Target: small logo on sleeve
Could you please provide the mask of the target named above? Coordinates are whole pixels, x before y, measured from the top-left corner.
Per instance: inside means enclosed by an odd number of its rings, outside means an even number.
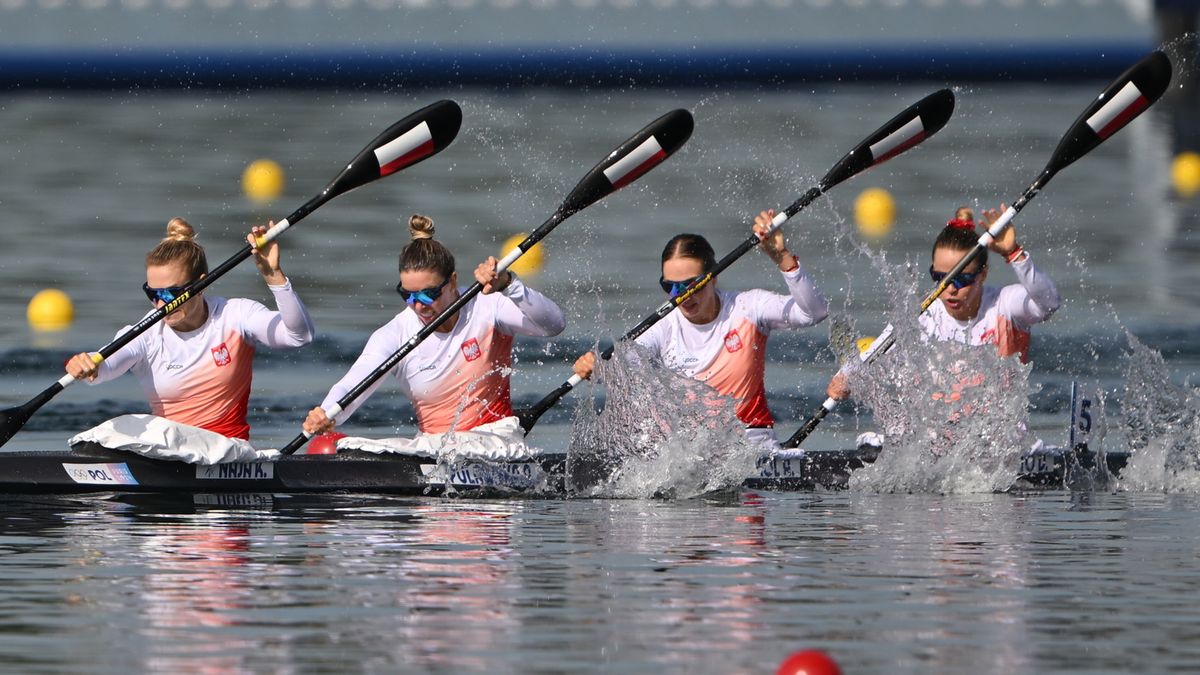
[[[467,361],[473,361],[477,359],[481,356],[481,350],[476,339],[472,338],[461,344],[461,349]]]
[[[727,351],[732,353],[742,350],[743,344],[736,330],[732,330],[724,338],[724,344]]]
[[[211,350],[213,355],[214,360],[217,366],[221,367],[229,365],[232,360],[229,350],[224,342],[221,345]]]

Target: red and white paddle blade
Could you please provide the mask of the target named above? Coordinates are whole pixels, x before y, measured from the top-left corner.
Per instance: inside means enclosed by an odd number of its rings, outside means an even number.
[[[689,138],[694,128],[694,121],[689,111],[678,109],[665,114],[648,125],[613,151],[581,180],[563,202],[561,211],[568,214],[583,209],[615,191],[635,181],[676,152]]]
[[[339,195],[413,165],[436,154],[447,147],[455,138],[461,126],[462,118],[461,108],[454,101],[442,100],[418,110],[392,125],[378,136],[350,161],[346,168],[332,181],[325,191],[328,198]]]
[[[1046,167],[1046,172],[1052,174],[1064,168],[1086,154],[1132,121],[1159,99],[1169,86],[1172,74],[1170,61],[1163,52],[1156,50],[1132,66],[1111,83],[1075,121],[1059,143]]]
[[[916,146],[943,128],[953,113],[955,102],[954,93],[948,89],[942,89],[923,98],[891,119],[844,156],[821,180],[822,192],[855,175],[884,162]]]

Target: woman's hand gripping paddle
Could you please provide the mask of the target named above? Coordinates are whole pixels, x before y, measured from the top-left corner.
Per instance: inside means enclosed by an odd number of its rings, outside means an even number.
[[[442,100],[415,112],[389,127],[353,158],[347,166],[318,194],[258,238],[256,246],[264,246],[324,204],[338,196],[415,164],[443,150],[455,139],[463,118],[459,107],[454,101]],[[253,248],[247,243],[242,249],[200,279],[193,282],[173,301],[155,310],[93,355],[93,360],[99,364],[190,299],[198,294],[238,264],[252,255]],[[34,413],[76,379],[67,374],[24,405],[0,411],[0,446],[20,430]]]
[[[924,98],[903,111],[866,138],[839,160],[817,184],[776,215],[770,229],[763,236],[768,236],[820,196],[836,185],[917,145],[941,129],[950,118],[954,107],[954,95],[949,89],[943,89]],[[718,261],[715,268],[692,284],[679,296],[668,300],[622,337],[622,341],[635,339],[712,281],[717,275],[761,242],[757,235],[751,235],[734,250]],[[582,380],[577,374],[573,376],[530,408],[517,413],[522,427],[527,435],[540,417]],[[605,359],[612,357],[613,347],[608,347],[600,356]]]
[[[655,120],[617,148],[598,164],[579,182],[554,213],[539,227],[521,242],[498,263],[497,272],[503,271],[569,217],[636,180],[677,151],[692,134],[694,123],[691,114],[685,110],[677,109]],[[338,401],[326,414],[331,420],[366,391],[378,380],[398,364],[440,326],[482,290],[482,285],[477,281],[456,300]],[[310,435],[303,431],[280,450],[284,454],[292,454],[306,443]]]
[[[1082,112],[1062,138],[1042,172],[1013,205],[1008,208],[979,239],[975,247],[961,258],[921,303],[919,314],[927,310],[959,273],[987,248],[1028,202],[1034,198],[1057,173],[1090,152],[1146,110],[1163,95],[1170,82],[1172,71],[1168,58],[1160,51],[1154,51],[1120,75]],[[782,445],[786,448],[796,448],[837,404],[835,399],[827,398],[815,415]],[[892,347],[894,339],[889,329],[865,351],[863,361],[869,363]]]

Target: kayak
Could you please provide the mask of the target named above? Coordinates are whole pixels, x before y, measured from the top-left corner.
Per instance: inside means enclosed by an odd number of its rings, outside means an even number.
[[[263,493],[297,494],[314,493],[390,494],[420,496],[452,493],[472,496],[519,495],[567,497],[567,456],[563,453],[545,453],[532,460],[514,461],[471,460],[441,467],[433,457],[343,449],[336,454],[281,456],[270,461],[238,462],[204,465],[152,458],[82,442],[68,451],[16,451],[0,453],[0,494],[163,493],[200,494]],[[850,473],[876,459],[880,448],[867,446],[852,450],[782,451],[761,456],[741,486],[748,489],[785,491],[846,488]],[[1017,488],[1062,488],[1071,464],[1094,471],[1102,457],[1081,444],[1071,451],[1048,446],[1023,456]],[[1128,453],[1107,453],[1102,456],[1109,472],[1117,476],[1128,460]]]

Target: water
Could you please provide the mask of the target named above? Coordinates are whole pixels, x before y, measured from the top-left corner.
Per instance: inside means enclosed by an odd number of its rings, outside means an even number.
[[[1187,669],[1195,665],[1196,493],[1166,494],[1150,480],[1117,494],[744,494],[724,500],[480,502],[375,498],[249,498],[237,509],[209,503],[142,504],[118,500],[10,500],[0,510],[1,656],[19,671],[215,671],[409,670],[765,672],[795,648],[827,648],[853,670],[1024,672]],[[395,261],[409,213],[429,213],[464,269],[546,218],[578,178],[616,144],[662,112],[681,105],[695,112],[698,129],[685,150],[634,186],[567,221],[547,238],[547,266],[532,283],[565,306],[571,325],[553,341],[521,341],[513,382],[515,403],[529,404],[566,379],[576,354],[631,327],[659,303],[658,252],[672,233],[698,230],[723,254],[746,236],[754,210],[788,204],[870,131],[932,88],[877,85],[778,91],[427,91],[393,94],[9,94],[0,101],[5,249],[0,258],[0,405],[20,404],[58,377],[65,354],[97,347],[143,312],[141,259],[173,215],[195,223],[214,263],[235,252],[248,223],[282,217],[313,194],[377,131],[433,99],[455,97],[467,115],[460,139],[439,157],[326,205],[286,235],[284,264],[322,332],[315,346],[297,352],[259,352],[251,404],[256,443],[284,443],[356,355],[367,334],[396,312]],[[1194,339],[1200,274],[1195,265],[1197,202],[1172,198],[1166,168],[1177,143],[1166,109],[1156,109],[1057,177],[1017,220],[1021,241],[1058,284],[1067,305],[1034,335],[1029,432],[1064,443],[1070,382],[1079,379],[1103,392],[1112,445],[1127,446],[1124,399],[1174,399],[1176,419],[1187,419],[1200,352]],[[957,86],[957,111],[947,128],[922,147],[836,189],[786,226],[790,244],[830,299],[835,317],[857,335],[875,335],[893,309],[879,264],[925,268],[931,239],[956,206],[1010,202],[1033,180],[1061,135],[1100,86]],[[770,340],[767,392],[784,437],[817,407],[838,361],[828,342],[831,322]],[[116,414],[146,409],[130,378],[108,386],[73,386],[44,408],[6,448],[59,448],[74,431]],[[847,219],[858,192],[873,185],[890,189],[899,204],[900,221],[869,257]],[[34,335],[21,319],[29,297],[48,285],[63,288],[74,298],[78,319],[65,335]],[[356,435],[412,434],[411,409],[386,385],[346,428]],[[287,195],[271,208],[255,207],[240,196],[240,170],[265,155],[289,170]],[[866,409],[848,405],[823,423],[808,446],[839,449],[876,424]],[[782,287],[765,258],[753,252],[721,276],[724,288]],[[549,449],[566,449],[577,392],[540,422],[529,440]],[[264,298],[262,283],[248,265],[215,284],[214,293]],[[1195,432],[1174,426],[1161,442],[1189,444]],[[1009,283],[1011,274],[997,264],[994,282]],[[1126,329],[1150,352],[1131,348]]]
[[[1197,661],[1197,610],[1190,593],[1198,582],[1196,496],[1151,494],[935,496],[842,494],[747,494],[725,501],[513,501],[476,503],[398,499],[278,498],[253,509],[64,499],[6,504],[0,548],[0,606],[6,619],[0,650],[10,668],[33,673],[85,668],[89,672],[307,672],[352,670],[366,672],[769,672],[791,650],[816,646],[832,652],[847,672],[1096,672],[1190,670]]]

